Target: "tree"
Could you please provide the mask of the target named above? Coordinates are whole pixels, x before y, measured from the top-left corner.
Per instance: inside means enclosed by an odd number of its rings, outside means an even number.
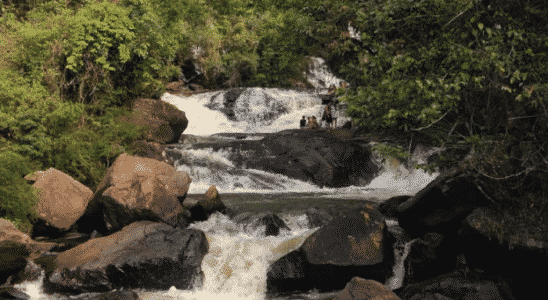
[[[436,140],[438,146],[454,149],[463,148],[474,155],[467,166],[481,181],[490,181],[484,186],[505,186],[506,196],[493,188],[489,191],[502,199],[517,195],[538,182],[548,171],[547,151],[548,143],[545,132],[548,128],[547,78],[548,74],[548,4],[543,1],[475,1],[471,0],[451,1],[425,0],[421,1],[388,0],[370,2],[358,9],[355,27],[361,33],[360,38],[352,39],[351,47],[338,46],[345,51],[335,51],[330,60],[332,67],[355,87],[341,93],[343,101],[349,103],[349,112],[356,123],[370,130],[392,128],[411,133],[424,134]],[[335,58],[343,56],[351,59],[338,64]]]

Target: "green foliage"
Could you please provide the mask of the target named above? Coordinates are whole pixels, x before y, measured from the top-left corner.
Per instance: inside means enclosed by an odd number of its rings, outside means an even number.
[[[81,10],[71,19],[70,28],[71,35],[68,42],[71,46],[68,51],[67,56],[67,69],[78,73],[84,66],[83,55],[89,55],[89,60],[97,64],[105,71],[114,71],[117,63],[126,63],[130,58],[130,44],[135,36],[133,24],[128,15],[128,11],[123,8],[107,2],[103,2],[99,4],[94,4]]]
[[[353,54],[354,59],[338,66],[338,70],[357,87],[345,93],[342,99],[350,104],[349,113],[357,119],[356,123],[371,128],[398,128],[402,130],[422,131],[439,138],[439,144],[445,143],[452,134],[459,134],[464,137],[478,135],[482,137],[507,131],[512,125],[507,121],[514,117],[537,115],[534,106],[545,106],[545,97],[531,92],[536,87],[545,85],[542,78],[546,78],[548,61],[546,53],[548,42],[546,31],[547,11],[545,5],[537,1],[522,5],[516,1],[492,3],[490,9],[475,1],[427,1],[415,2],[392,0],[363,8],[358,12],[356,25],[361,34],[361,41],[354,40]],[[529,24],[526,15],[543,21],[537,25]]]
[[[84,112],[84,105],[77,103],[69,103],[65,102],[59,104],[54,111],[50,113],[43,116],[44,120],[44,124],[49,132],[53,135],[57,135],[65,131],[70,131],[75,124],[77,120],[82,119]]]
[[[23,177],[33,171],[33,167],[25,157],[11,151],[2,151],[0,154],[0,200],[0,215],[5,218],[15,223],[19,229],[25,232],[29,232],[31,225],[29,219],[35,216],[35,209],[37,201],[37,195],[34,189],[26,181]]]

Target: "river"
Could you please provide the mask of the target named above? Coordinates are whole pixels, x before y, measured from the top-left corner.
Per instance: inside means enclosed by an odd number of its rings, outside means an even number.
[[[206,221],[195,223],[189,226],[205,231],[209,245],[209,252],[204,258],[202,266],[205,276],[204,282],[196,282],[192,290],[178,290],[174,287],[164,291],[137,290],[141,299],[267,299],[266,286],[266,273],[270,264],[287,253],[299,247],[305,239],[318,228],[309,228],[304,211],[310,207],[344,209],[361,206],[367,202],[380,202],[393,196],[414,194],[434,179],[438,174],[429,174],[419,170],[408,170],[396,160],[388,160],[374,179],[368,185],[339,188],[321,188],[310,183],[293,179],[280,175],[257,170],[238,168],[228,158],[228,154],[210,149],[192,149],[191,145],[178,150],[183,157],[176,163],[177,169],[187,171],[192,179],[187,201],[195,201],[212,185],[216,185],[223,201],[229,208],[242,212],[246,211],[257,212],[272,211],[283,219],[291,230],[282,229],[278,237],[264,236],[264,228],[252,228],[237,224],[224,215],[215,214]],[[164,94],[162,99],[184,111],[190,123],[184,133],[200,137],[216,135],[217,138],[236,139],[230,135],[218,135],[222,133],[243,133],[249,135],[242,138],[261,139],[260,133],[268,133],[297,128],[303,115],[319,117],[323,109],[319,95],[327,91],[319,85],[315,92],[284,89],[244,88],[235,101],[226,107],[226,91],[209,92],[186,97]],[[398,242],[394,248],[396,255],[395,276],[384,283],[389,289],[396,289],[401,282],[402,260],[410,244],[405,242]],[[19,285],[32,299],[71,299],[67,296],[43,294],[40,280]],[[318,67],[314,76],[322,76],[327,86],[332,83],[338,85],[336,78],[327,76]],[[297,297],[310,299],[318,299],[329,296],[310,291]],[[417,148],[412,159],[419,161],[427,156],[426,149]],[[393,229],[398,223],[388,222]]]

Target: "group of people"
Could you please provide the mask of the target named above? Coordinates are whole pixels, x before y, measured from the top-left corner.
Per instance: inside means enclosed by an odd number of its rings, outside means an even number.
[[[315,129],[319,128],[316,117],[314,116],[309,116],[308,119],[304,119],[307,117],[303,116],[302,115],[302,119],[300,121],[300,127],[303,128]]]
[[[332,103],[333,105],[336,101],[332,98],[330,104],[326,105],[323,112],[321,121],[325,123],[325,127],[329,129],[333,129],[337,127],[337,120],[339,115],[337,109],[333,109]],[[300,127],[303,128],[316,129],[322,127],[318,123],[315,116],[309,116],[307,120],[305,116],[302,116],[302,118],[300,121]],[[334,97],[337,88],[333,83],[328,90],[328,95]],[[340,82],[340,88],[347,88],[347,83],[345,82]]]
[[[325,105],[324,111],[322,115],[322,122],[325,122],[325,127],[329,129],[334,129],[337,125],[337,119],[338,115],[336,110],[333,110],[331,104]],[[310,116],[306,120],[306,116],[302,116],[302,118],[300,121],[300,127],[303,128],[316,129],[320,127],[315,116]]]

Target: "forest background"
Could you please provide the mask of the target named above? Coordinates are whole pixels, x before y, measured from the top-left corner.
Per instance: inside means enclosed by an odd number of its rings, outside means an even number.
[[[390,132],[399,136],[400,146],[385,148],[390,154],[406,157],[416,141],[428,140],[430,145],[444,150],[428,168],[456,165],[471,176],[486,195],[507,214],[508,219],[538,227],[547,214],[548,128],[548,3],[542,0],[416,0],[329,1],[325,0],[110,0],[2,0],[0,8],[0,216],[13,221],[24,231],[30,231],[36,195],[22,177],[30,172],[55,167],[94,190],[115,156],[125,151],[131,152],[132,142],[143,137],[145,129],[116,122],[120,117],[128,115],[134,100],[141,97],[158,99],[165,91],[166,84],[179,78],[184,65],[195,64],[203,74],[200,84],[209,89],[255,86],[268,87],[291,87],[297,82],[305,82],[311,55],[324,58],[334,73],[351,85],[338,91],[339,98],[349,106],[348,112],[363,132]]]

